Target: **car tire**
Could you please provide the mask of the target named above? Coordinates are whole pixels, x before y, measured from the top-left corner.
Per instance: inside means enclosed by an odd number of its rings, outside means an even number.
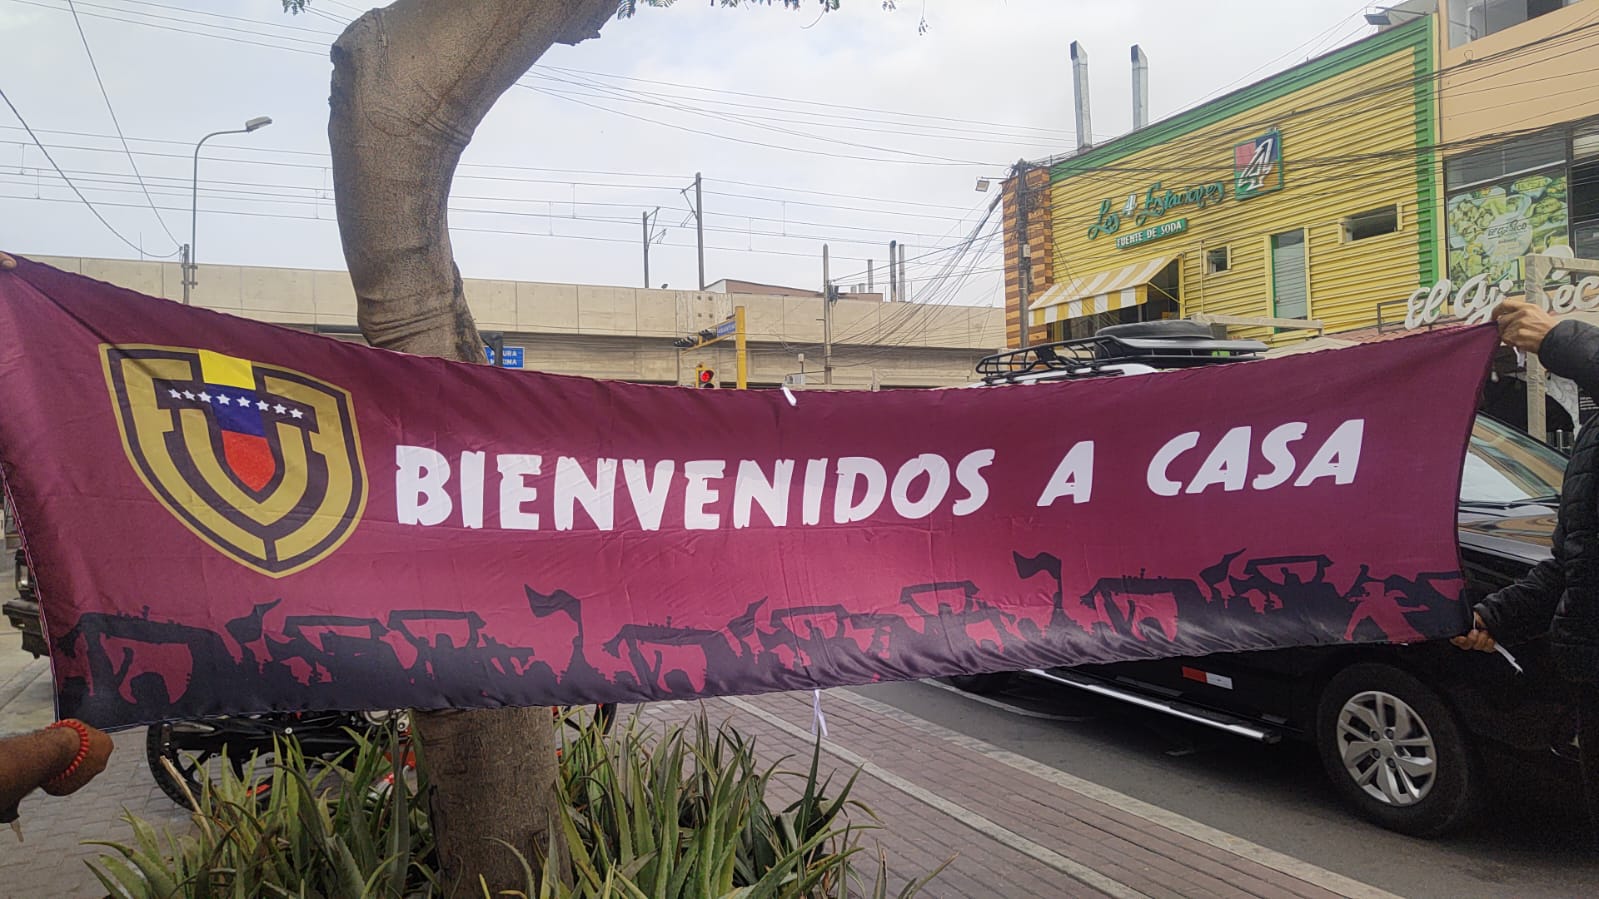
[[[1475,763],[1455,716],[1435,691],[1405,671],[1384,664],[1362,663],[1343,669],[1328,682],[1318,701],[1316,743],[1323,765],[1336,790],[1366,818],[1389,830],[1426,839],[1442,835],[1467,820],[1475,809],[1481,789]]]
[[[1011,684],[1014,678],[1014,672],[997,672],[984,674],[951,676],[945,679],[952,686],[963,691],[979,695],[989,695],[1001,692]]]

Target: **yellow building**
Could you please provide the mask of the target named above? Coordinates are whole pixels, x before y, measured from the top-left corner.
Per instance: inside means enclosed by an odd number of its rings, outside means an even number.
[[[1401,6],[1434,17],[1440,46],[1437,85],[1445,210],[1442,245],[1447,248],[1447,276],[1456,284],[1485,272],[1491,281],[1521,281],[1520,256],[1527,252],[1599,258],[1599,80],[1593,74],[1599,52],[1599,0],[1441,0],[1413,0]]]
[[[1435,32],[1429,19],[1418,18],[1107,143],[1040,166],[1021,166],[1006,185],[1011,343],[1020,342],[1019,314],[1026,309],[1030,342],[1089,333],[1106,324],[1166,317],[1194,317],[1230,326],[1236,335],[1284,340],[1375,325],[1380,303],[1403,298],[1441,274],[1433,77]]]

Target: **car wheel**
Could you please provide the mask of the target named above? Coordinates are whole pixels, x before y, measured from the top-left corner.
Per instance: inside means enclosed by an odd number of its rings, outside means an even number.
[[[1434,690],[1400,669],[1380,664],[1364,663],[1351,666],[1333,677],[1322,692],[1318,706],[1317,745],[1322,762],[1336,789],[1368,819],[1388,829],[1418,837],[1435,837],[1448,831],[1470,817],[1480,791],[1472,758],[1454,715]]]
[[[949,684],[963,691],[980,695],[988,695],[1001,692],[1010,685],[1014,678],[1014,672],[998,672],[994,673],[971,675],[959,675],[945,678]]]

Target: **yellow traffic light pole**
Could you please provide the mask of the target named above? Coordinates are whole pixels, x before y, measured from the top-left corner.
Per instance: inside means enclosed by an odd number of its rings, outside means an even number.
[[[736,387],[741,390],[747,389],[748,366],[746,340],[746,316],[745,307],[741,305],[735,307],[733,316],[735,327]]]
[[[735,307],[733,315],[730,320],[734,327],[731,334],[716,335],[717,329],[706,329],[692,336],[680,339],[675,342],[680,351],[698,349],[720,342],[730,336],[735,339],[736,388],[741,389],[748,389],[748,358],[746,338],[746,311],[743,305]],[[699,386],[700,373],[707,369],[703,363],[697,363],[696,368],[696,386]]]

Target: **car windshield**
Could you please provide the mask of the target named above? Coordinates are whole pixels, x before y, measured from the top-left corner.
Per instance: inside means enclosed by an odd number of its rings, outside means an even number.
[[[1460,500],[1463,504],[1504,506],[1536,501],[1550,501],[1559,496],[1566,459],[1550,448],[1509,427],[1485,417],[1478,417],[1473,429],[1463,472]]]

